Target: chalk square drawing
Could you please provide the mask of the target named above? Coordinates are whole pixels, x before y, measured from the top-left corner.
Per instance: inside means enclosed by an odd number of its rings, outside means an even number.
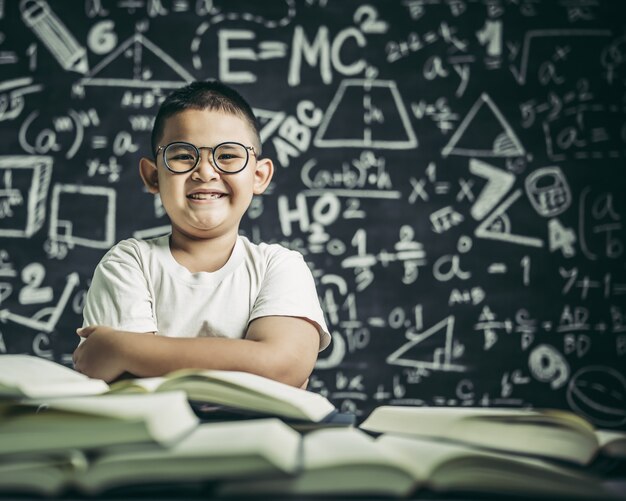
[[[548,157],[553,161],[560,161],[568,159],[586,159],[621,158],[626,152],[621,146],[623,142],[620,138],[623,133],[623,110],[616,106],[607,107],[599,104],[589,105],[584,104],[564,109],[560,115],[546,120],[542,122]]]
[[[167,88],[178,88],[183,84],[193,81],[194,77],[189,73],[175,60],[164,51],[141,34],[137,33],[125,41],[100,62],[84,78],[79,81],[79,85],[133,88],[150,88],[154,89]],[[170,75],[166,78],[157,80],[151,78],[155,75]],[[152,65],[149,69],[145,64],[148,59],[152,59]],[[120,75],[128,75],[121,79]]]
[[[112,188],[106,187],[60,184],[56,184],[53,188],[51,203],[49,234],[51,241],[67,244],[69,248],[79,245],[92,248],[109,249],[115,242],[116,191]],[[88,210],[76,211],[75,207],[88,207]],[[72,203],[79,198],[80,202]]]
[[[450,315],[423,332],[407,334],[409,341],[387,357],[386,362],[391,365],[395,365],[409,367],[442,371],[456,371],[463,372],[467,369],[462,365],[452,363],[453,355],[453,340],[455,317]],[[431,350],[432,355],[428,358],[418,351]],[[428,346],[422,346],[416,350],[415,347],[428,342]]]
[[[44,156],[29,155],[27,156],[8,156],[0,157],[0,220],[2,224],[0,228],[0,237],[28,238],[38,231],[43,225],[46,215],[46,199],[48,192],[52,173],[53,163],[52,157]]]
[[[521,51],[520,66],[519,70],[511,66],[515,78],[520,85],[525,85],[527,76],[530,57],[531,46],[532,42],[540,39],[568,37],[567,44],[571,45],[572,41],[571,39],[575,37],[608,37],[612,35],[610,30],[567,29],[548,29],[546,30],[532,30],[527,32],[524,37],[523,47]],[[577,65],[580,69],[585,69],[584,65]],[[548,55],[550,51],[544,50],[543,53]],[[586,47],[587,51],[590,48]]]
[[[394,81],[359,79],[346,79],[341,82],[324,115],[314,138],[314,145],[321,148],[346,147],[396,149],[410,149],[418,146],[418,141],[410,123],[409,115]],[[354,110],[362,111],[362,115],[356,116]]]
[[[450,155],[467,156],[498,157],[517,157],[525,155],[525,149],[501,112],[488,95],[483,92],[473,105],[447,144],[442,150],[442,156],[446,157]]]

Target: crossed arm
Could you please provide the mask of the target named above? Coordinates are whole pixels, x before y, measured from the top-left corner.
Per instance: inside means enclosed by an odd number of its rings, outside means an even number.
[[[90,377],[111,381],[128,372],[138,377],[160,376],[177,369],[188,368],[234,370],[255,373],[299,388],[305,383],[315,364],[319,347],[319,335],[317,329],[312,323],[298,317],[269,316],[256,319],[250,323],[245,339],[211,338],[206,337],[192,338],[176,338],[116,330],[105,326],[90,326],[76,331],[84,340],[75,351],[73,356],[75,369]]]

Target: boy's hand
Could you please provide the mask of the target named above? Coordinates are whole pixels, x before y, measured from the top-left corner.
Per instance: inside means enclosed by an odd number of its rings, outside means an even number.
[[[126,333],[104,326],[91,326],[76,330],[77,334],[84,339],[74,352],[73,356],[74,366],[76,370],[90,377],[100,379],[109,382],[117,378],[125,372],[124,360],[122,355],[123,337]]]

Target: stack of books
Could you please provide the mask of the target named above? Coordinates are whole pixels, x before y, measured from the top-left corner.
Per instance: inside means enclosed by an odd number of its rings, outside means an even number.
[[[379,406],[357,427],[352,416],[342,414],[324,397],[252,374],[227,371],[184,370],[163,377],[120,381],[109,386],[53,362],[27,356],[7,355],[0,357],[0,494],[23,493],[57,496],[72,491],[94,496],[109,490],[195,483],[210,486],[211,493],[223,497],[249,498],[324,496],[380,496],[401,498],[444,493],[554,498],[611,499],[615,496],[590,466],[600,455],[626,461],[626,433],[600,431],[573,413],[551,410]]]
[[[597,431],[585,420],[567,411],[484,408],[440,408],[397,406],[382,406],[377,408],[355,429],[318,430],[304,437],[303,464],[299,476],[222,484],[219,489],[221,495],[242,497],[284,495],[300,496],[347,495],[370,495],[390,497],[419,497],[423,490],[428,496],[453,493],[457,495],[501,495],[527,498],[568,499],[623,499],[626,493],[616,494],[607,488],[601,476],[592,472],[588,467],[601,454],[626,461],[626,433]]]
[[[0,357],[0,493],[22,493],[56,496],[72,490],[91,495],[118,488],[195,482],[211,484],[218,481],[296,475],[301,463],[301,430],[331,426],[352,426],[355,416],[341,414],[325,397],[252,374],[229,371],[180,371],[164,377],[125,380],[109,385],[103,381],[89,378],[71,369],[44,359],[23,355],[5,355]]]

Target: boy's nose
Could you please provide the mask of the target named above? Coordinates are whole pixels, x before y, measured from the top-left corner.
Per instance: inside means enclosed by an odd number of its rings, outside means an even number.
[[[192,173],[192,177],[196,176],[194,177],[204,180],[219,178],[220,174],[219,169],[213,164],[213,160],[210,152],[206,151],[201,153],[200,158],[196,167]]]

